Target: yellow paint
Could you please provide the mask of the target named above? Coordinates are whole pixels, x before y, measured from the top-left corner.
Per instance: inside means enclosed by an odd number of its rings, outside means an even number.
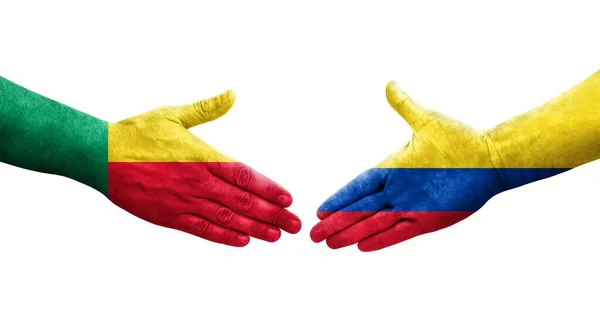
[[[216,119],[228,112],[235,100],[235,95],[233,91],[227,91],[221,95],[197,102],[192,104],[174,107],[164,107],[115,123],[109,123],[109,139],[108,152],[109,162],[229,162],[234,160],[221,153],[188,131],[188,128]]]
[[[488,134],[494,146],[493,157],[495,165],[508,168],[517,167],[572,168],[600,158],[600,71],[565,93],[533,110],[516,117],[489,130]]]
[[[394,82],[390,82],[385,90],[389,104],[409,123],[414,132],[412,138],[404,147],[381,162],[377,167],[388,168],[571,168],[600,158],[600,71],[574,88],[534,110],[503,123],[489,130],[481,131],[434,111],[423,108],[410,99]]]
[[[493,165],[484,133],[455,120],[434,111],[423,108],[417,104],[402,91],[395,82],[390,82],[386,89],[386,96],[392,108],[408,122],[413,131],[412,139],[401,149],[384,160],[376,167],[385,168],[491,168]]]

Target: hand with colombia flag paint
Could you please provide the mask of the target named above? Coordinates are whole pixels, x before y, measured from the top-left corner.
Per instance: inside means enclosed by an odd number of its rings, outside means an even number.
[[[273,242],[278,240],[282,229],[290,233],[297,233],[301,227],[300,219],[284,208],[291,206],[292,197],[285,189],[247,166],[224,155],[189,132],[189,128],[214,120],[225,114],[233,106],[235,95],[231,90],[218,96],[187,105],[160,108],[116,123],[103,121],[32,92],[0,77],[0,140],[0,161],[31,170],[66,176],[95,188],[120,207],[138,217],[155,224],[189,233],[214,242],[241,247],[247,245],[251,237]]]
[[[471,215],[498,193],[552,176],[600,157],[600,71],[571,90],[535,109],[488,130],[478,130],[442,114],[422,107],[414,102],[393,81],[387,85],[386,96],[390,105],[412,128],[413,136],[406,145],[373,168],[366,171],[342,188],[319,207],[317,215],[321,221],[310,232],[313,242],[325,241],[330,248],[335,249],[357,244],[360,251],[373,251],[388,247],[420,235],[448,227]]]

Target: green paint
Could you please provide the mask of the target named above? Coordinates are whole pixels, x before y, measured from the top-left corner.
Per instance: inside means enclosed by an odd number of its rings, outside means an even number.
[[[65,176],[90,186],[107,195],[108,135],[108,123],[28,90],[0,77],[0,161],[16,166],[41,172]]]

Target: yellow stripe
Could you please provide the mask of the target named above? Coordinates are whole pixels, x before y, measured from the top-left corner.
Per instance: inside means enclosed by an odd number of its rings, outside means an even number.
[[[414,133],[412,138],[407,145],[378,164],[378,168],[494,168],[486,141],[483,133],[461,123],[437,113],[433,118]]]
[[[492,129],[488,133],[494,147],[493,158],[496,165],[508,168],[571,168],[600,158],[600,71],[565,93],[534,110],[514,118]]]
[[[172,107],[155,110],[117,123],[109,123],[108,130],[108,156],[109,162],[231,162],[235,160],[226,156],[191,133],[181,124],[180,120],[174,117]]]
[[[414,135],[407,145],[381,162],[377,167],[384,168],[565,168],[571,168],[600,158],[600,71],[574,88],[534,110],[514,118],[487,131],[479,131],[451,118],[434,111],[421,109],[414,104],[407,105],[405,100],[397,100],[392,96],[388,96],[404,116],[417,115],[419,119],[410,119]],[[392,83],[390,92],[398,92]]]

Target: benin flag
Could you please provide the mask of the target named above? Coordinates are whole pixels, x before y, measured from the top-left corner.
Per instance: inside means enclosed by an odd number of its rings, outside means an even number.
[[[243,247],[249,240],[248,235],[272,242],[280,237],[280,228],[291,233],[297,233],[301,226],[300,220],[284,208],[292,203],[291,195],[283,188],[247,166],[219,152],[191,133],[186,129],[219,118],[230,109],[234,101],[234,92],[228,91],[218,96],[192,104],[179,107],[166,107],[108,126],[108,196],[114,203],[135,215],[154,223],[191,233],[213,241]]]
[[[104,194],[112,201],[129,212],[152,223],[184,231],[213,241],[241,247],[253,237],[272,242],[280,237],[281,229],[291,233],[297,233],[301,226],[300,220],[286,209],[292,202],[291,195],[282,187],[245,165],[221,153],[187,130],[192,127],[216,119],[229,111],[234,101],[234,93],[230,90],[218,96],[187,105],[160,108],[116,123],[109,123],[32,92],[0,77],[0,161],[28,169],[65,176],[91,186]]]

